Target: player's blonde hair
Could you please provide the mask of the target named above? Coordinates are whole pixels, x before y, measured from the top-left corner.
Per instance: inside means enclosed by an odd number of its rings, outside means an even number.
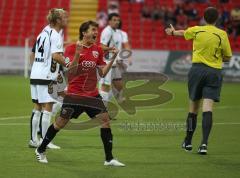
[[[47,20],[49,24],[51,24],[55,25],[57,23],[57,19],[61,19],[61,14],[66,13],[66,11],[64,9],[60,8],[54,8],[50,9],[48,14],[47,16]]]

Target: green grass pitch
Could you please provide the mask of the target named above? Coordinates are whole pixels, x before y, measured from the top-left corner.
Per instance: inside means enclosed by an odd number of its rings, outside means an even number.
[[[222,90],[221,103],[216,105],[213,117],[214,123],[211,136],[210,137],[208,155],[202,156],[196,154],[201,138],[201,114],[198,118],[198,125],[193,142],[193,152],[187,153],[180,148],[185,132],[183,126],[184,126],[188,103],[187,96],[186,83],[169,81],[160,87],[166,89],[174,94],[174,98],[169,102],[159,106],[143,108],[139,108],[135,115],[128,115],[122,109],[117,117],[117,121],[112,121],[114,137],[114,154],[120,161],[124,162],[127,166],[123,168],[107,168],[103,166],[103,150],[98,128],[83,131],[75,130],[62,130],[53,142],[62,147],[60,150],[48,150],[48,164],[40,164],[35,160],[34,149],[28,148],[29,134],[29,123],[32,106],[30,95],[29,81],[20,77],[0,76],[0,119],[0,177],[5,178],[54,178],[77,178],[81,177],[86,178],[106,178],[110,177],[115,178],[142,178],[146,177],[151,178],[200,178],[204,177],[209,178],[220,178],[224,177],[231,178],[240,178],[240,141],[239,137],[240,125],[240,84],[224,83]],[[145,126],[151,123],[162,124],[157,129],[153,127],[146,128]]]

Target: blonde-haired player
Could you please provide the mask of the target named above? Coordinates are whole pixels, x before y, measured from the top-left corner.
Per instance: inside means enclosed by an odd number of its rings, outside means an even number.
[[[63,55],[63,29],[67,26],[68,20],[68,15],[66,11],[62,9],[54,8],[49,11],[47,16],[48,24],[42,31],[38,36],[36,40],[34,60],[33,63],[30,78],[31,90],[31,94],[32,100],[35,105],[31,123],[31,139],[28,145],[32,147],[36,147],[40,144],[37,135],[38,126],[39,126],[40,117],[42,117],[41,128],[41,132],[43,139],[51,122],[52,108],[53,104],[55,101],[51,94],[53,91],[52,86],[56,81],[59,71],[60,65],[67,66],[68,62]],[[59,149],[59,147],[51,143],[47,147],[52,148]]]

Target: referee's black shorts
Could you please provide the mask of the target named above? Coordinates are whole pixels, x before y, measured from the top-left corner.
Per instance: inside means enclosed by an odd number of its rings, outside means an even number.
[[[96,115],[107,112],[107,110],[104,104],[100,95],[98,95],[94,97],[76,96],[71,95],[67,95],[64,97],[63,104],[61,110],[60,117],[67,119],[78,118],[84,111],[90,118],[94,118]]]
[[[222,83],[222,70],[220,69],[216,69],[208,66],[202,63],[193,63],[193,64],[188,74],[188,87],[189,97],[192,101],[196,101],[202,99],[202,98],[207,99],[211,99],[215,101],[215,102],[219,102],[220,100],[220,95]]]

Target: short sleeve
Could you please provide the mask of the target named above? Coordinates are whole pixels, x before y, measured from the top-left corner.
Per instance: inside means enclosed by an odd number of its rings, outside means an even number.
[[[108,43],[109,43],[111,39],[112,33],[108,28],[106,28],[102,31],[100,39],[100,43],[104,45],[108,45]]]
[[[225,31],[224,33],[224,39],[223,40],[225,41],[222,42],[223,56],[230,57],[232,56],[232,52],[230,44],[227,33]]]
[[[128,36],[126,32],[122,31],[122,33],[123,43],[127,43],[128,41]]]
[[[97,62],[97,66],[105,66],[106,64],[103,59],[103,51],[101,47],[98,47],[99,57]]]
[[[72,45],[70,45],[65,48],[64,56],[67,57],[69,57],[70,61],[72,61],[74,57],[76,48],[76,45],[74,44]]]
[[[61,34],[53,34],[52,38],[51,39],[51,51],[52,55],[54,53],[63,52],[63,41],[60,35]]]
[[[196,27],[189,27],[191,28],[187,28],[184,32],[184,37],[186,40],[190,40],[194,38],[195,32]]]

